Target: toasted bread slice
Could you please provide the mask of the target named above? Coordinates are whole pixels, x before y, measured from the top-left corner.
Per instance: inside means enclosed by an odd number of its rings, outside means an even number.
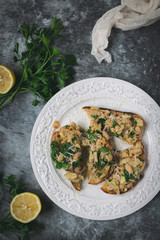
[[[97,130],[102,132],[107,136],[107,140],[110,141],[110,136],[114,136],[119,138],[130,144],[132,144],[132,148],[119,152],[118,158],[116,159],[111,146],[109,151],[112,152],[113,159],[114,159],[112,168],[110,168],[107,174],[103,178],[103,174],[99,180],[96,174],[95,175],[96,170],[94,168],[96,157],[91,160],[91,156],[89,160],[89,164],[91,164],[91,168],[88,173],[89,179],[89,183],[96,184],[101,182],[107,179],[101,188],[104,192],[112,194],[119,194],[127,191],[136,185],[140,177],[140,174],[144,167],[144,148],[143,143],[139,140],[142,134],[144,123],[142,117],[136,114],[132,113],[122,112],[109,109],[94,107],[85,107],[83,108],[91,120],[90,125],[90,129],[94,135]],[[93,148],[93,142],[90,148]],[[97,146],[97,140],[96,143]]]
[[[115,169],[114,172],[110,178],[105,182],[101,188],[104,192],[112,194],[118,194],[123,193],[128,191],[136,185],[140,178],[140,175],[143,169],[144,169],[145,161],[144,145],[143,145],[142,141],[138,140],[135,145],[134,145],[130,148],[119,152],[119,163]]]
[[[112,149],[112,142],[108,133],[104,130],[103,129],[102,124],[97,122],[96,119],[99,116],[93,116],[96,118],[92,119],[91,117],[90,125],[89,128],[87,132],[90,143],[90,150],[88,168],[88,176],[89,184],[94,184],[94,185],[98,184],[102,182],[107,178],[108,178],[112,170],[112,166],[113,166],[115,162],[115,158],[114,153]]]
[[[104,129],[111,135],[117,137],[130,144],[134,144],[139,140],[141,136],[143,131],[144,123],[143,118],[137,114],[124,112],[117,111],[109,109],[94,107],[83,107],[83,108],[87,113],[89,118],[95,121],[96,121],[97,125],[101,124],[103,129]]]
[[[51,150],[51,157],[53,161],[56,165],[56,168],[60,169],[62,168],[67,171],[66,172],[65,177],[69,180],[70,180],[74,188],[78,191],[80,191],[80,184],[83,179],[82,171],[83,171],[84,166],[82,159],[82,154],[81,141],[82,135],[81,128],[78,126],[73,122],[70,124],[60,128],[59,130],[54,133],[52,137]]]

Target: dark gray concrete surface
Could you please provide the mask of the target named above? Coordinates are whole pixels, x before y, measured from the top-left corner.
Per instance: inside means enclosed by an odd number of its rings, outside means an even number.
[[[97,19],[106,11],[120,3],[118,0],[58,0],[0,0],[0,63],[9,66],[15,71],[17,67],[13,61],[13,51],[14,45],[17,41],[22,42],[21,37],[18,33],[19,26],[24,22],[29,23],[35,23],[39,26],[49,26],[53,17],[58,17],[62,19],[65,27],[63,31],[65,38],[58,44],[64,53],[72,53],[76,55],[78,64],[76,67],[76,75],[75,82],[86,78],[99,76],[120,78],[136,85],[144,90],[159,104],[160,104],[160,30],[160,21],[148,27],[126,32],[114,29],[110,38],[109,50],[113,56],[113,63],[109,64],[103,62],[100,66],[90,53],[91,49],[91,31]],[[35,108],[31,104],[33,97],[31,94],[24,94],[16,97],[13,103],[4,108],[0,112],[0,168],[5,177],[13,173],[16,177],[26,183],[26,191],[34,192],[40,196],[42,203],[42,211],[37,220],[41,225],[42,230],[31,235],[31,239],[37,240],[86,239],[98,240],[103,239],[112,240],[160,240],[160,193],[147,205],[137,212],[131,215],[117,220],[109,221],[93,221],[79,218],[68,213],[56,206],[43,192],[37,182],[33,173],[30,161],[29,148],[30,138],[33,125],[38,115],[44,104],[42,103]],[[10,199],[5,200],[5,194],[1,203],[0,215],[6,212],[9,205]],[[15,239],[17,237],[10,235],[0,234],[0,240]]]

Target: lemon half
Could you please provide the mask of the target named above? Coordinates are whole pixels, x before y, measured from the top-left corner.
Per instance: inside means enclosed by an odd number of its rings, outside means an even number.
[[[5,93],[9,92],[10,89],[14,86],[15,82],[15,75],[13,71],[9,68],[3,65],[0,65],[0,92],[1,94],[5,94]]]
[[[15,196],[12,201],[10,205],[10,211],[13,218],[22,223],[28,223],[35,219],[39,214],[41,210],[41,202],[38,196],[32,193],[26,192],[20,194]]]

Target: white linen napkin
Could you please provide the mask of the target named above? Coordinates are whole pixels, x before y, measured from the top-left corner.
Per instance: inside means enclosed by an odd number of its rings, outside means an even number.
[[[108,39],[110,35],[112,27],[115,27],[125,31],[139,28],[145,26],[147,26],[155,22],[160,19],[160,0],[121,0],[121,5],[118,6],[106,12],[96,23],[93,29],[92,34],[92,49],[91,54],[94,55],[98,62],[100,63],[104,60],[111,64],[112,60],[111,56],[109,52],[105,50],[108,46]]]

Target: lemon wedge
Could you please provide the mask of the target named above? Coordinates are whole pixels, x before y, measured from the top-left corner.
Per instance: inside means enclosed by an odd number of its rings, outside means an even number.
[[[32,193],[26,192],[20,194],[15,196],[12,201],[10,205],[10,211],[13,218],[22,223],[28,223],[35,219],[39,214],[41,210],[41,202],[38,196]]]
[[[15,75],[13,71],[9,68],[3,65],[0,65],[0,93],[3,94],[4,94],[10,91],[10,89],[14,86],[15,82]]]

